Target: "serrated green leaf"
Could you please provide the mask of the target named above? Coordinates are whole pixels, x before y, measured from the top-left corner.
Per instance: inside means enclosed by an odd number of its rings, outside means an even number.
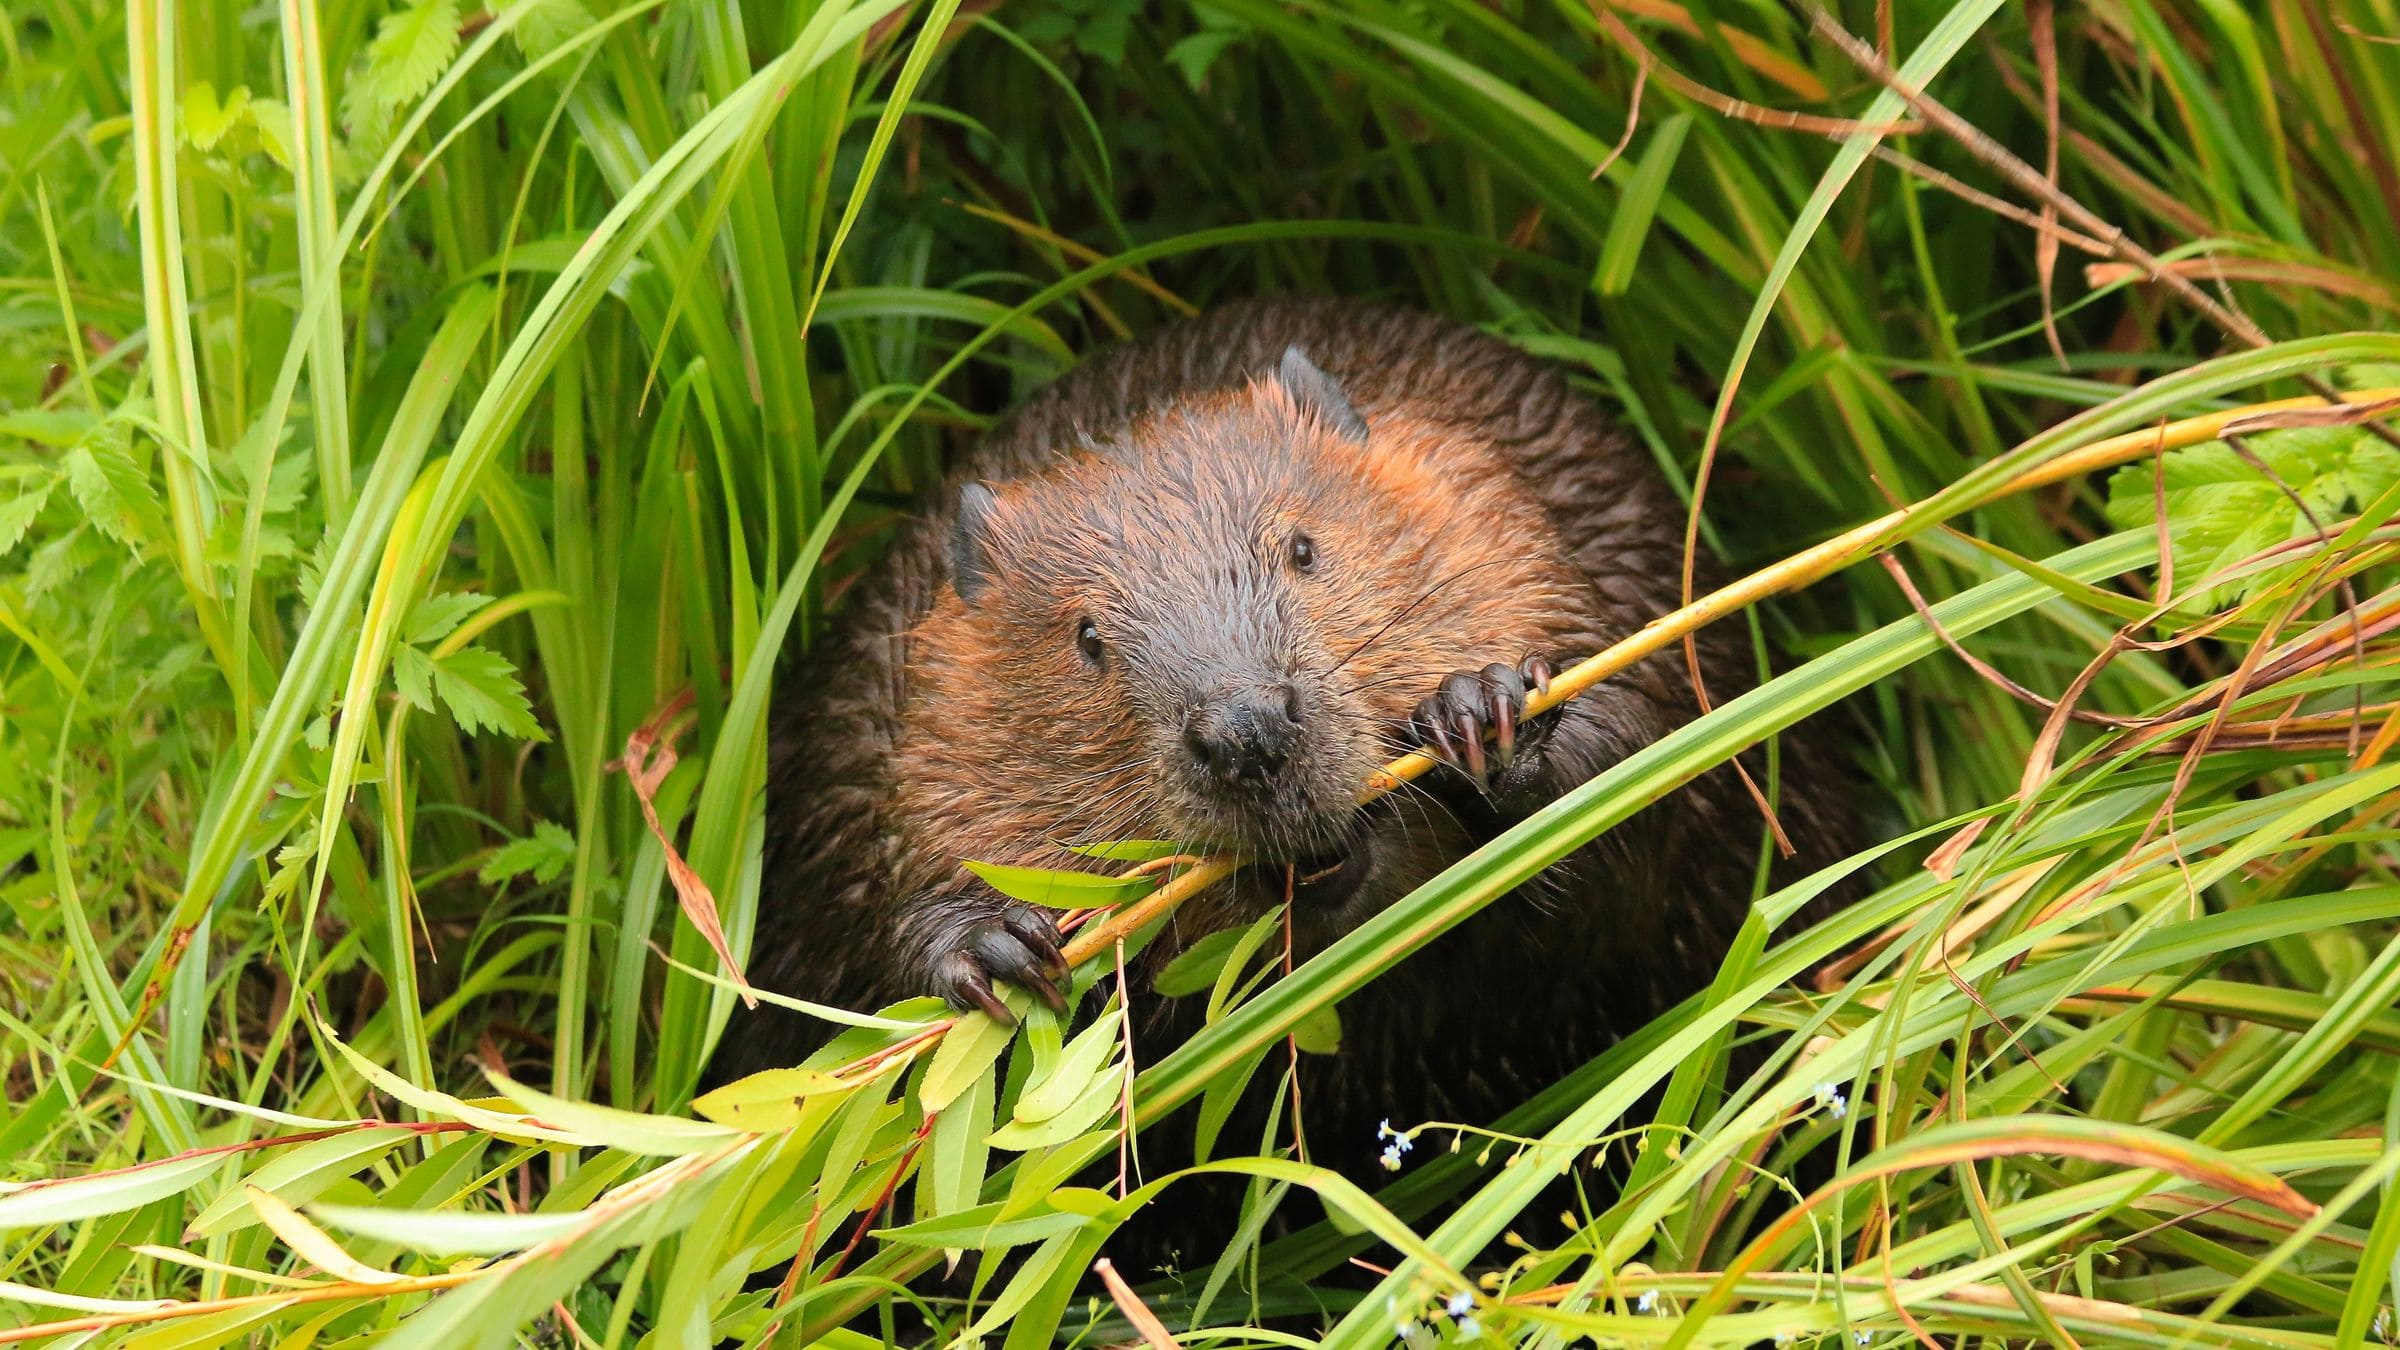
[[[542,741],[548,739],[536,721],[513,666],[507,659],[488,649],[470,646],[444,657],[431,660],[433,686],[439,700],[462,729],[472,733],[488,729],[518,740]]]
[[[1041,907],[1067,910],[1111,907],[1144,897],[1157,887],[1154,879],[1147,877],[1123,879],[1097,874],[969,861],[962,865],[1004,896]]]
[[[2244,599],[2292,574],[2293,566],[2278,566],[2220,585],[2210,581],[2264,550],[2310,533],[2310,520],[2328,528],[2400,479],[2400,451],[2375,440],[2357,427],[2300,427],[2261,433],[2244,440],[2256,463],[2225,442],[2208,442],[2172,452],[2155,468],[2147,463],[2129,466],[2110,477],[2106,514],[2112,524],[2128,529],[2152,526],[2159,501],[2164,503],[2182,611],[2191,612]]]
[[[14,550],[46,503],[56,483],[56,478],[43,478],[33,485],[22,489],[16,497],[0,506],[0,557]]]
[[[455,55],[459,45],[459,8],[457,0],[415,0],[382,20],[360,68],[344,94],[344,117],[358,127],[377,127],[432,86]]]
[[[527,57],[539,59],[588,27],[596,20],[580,0],[517,0],[507,7],[514,19],[513,35],[520,49]]]
[[[225,134],[248,120],[250,92],[246,86],[236,86],[220,100],[212,84],[206,81],[199,81],[187,87],[183,94],[179,110],[183,140],[188,145],[203,151],[213,150]]]
[[[497,849],[478,871],[478,881],[490,885],[530,873],[539,884],[547,884],[556,879],[572,860],[576,851],[576,840],[562,827],[550,821],[540,821],[532,834],[515,839]]]
[[[435,594],[420,600],[411,608],[403,625],[403,642],[430,648],[453,632],[466,618],[490,603],[491,597],[481,592],[457,591]]]
[[[89,520],[102,534],[138,552],[146,552],[165,536],[165,520],[156,488],[120,439],[96,432],[67,453],[61,464],[69,489]]]
[[[402,698],[421,711],[430,713],[438,711],[432,688],[434,668],[431,658],[419,648],[404,645],[393,649],[393,672],[397,689]],[[331,733],[328,723],[327,736]],[[314,747],[322,750],[324,745]]]
[[[230,566],[238,563],[247,548],[250,557],[260,560],[288,558],[297,556],[297,546],[288,531],[273,525],[262,525],[246,544],[244,538],[244,519],[240,514],[228,513],[217,518],[209,532],[204,548],[204,556],[213,564]]]
[[[306,609],[313,609],[317,603],[326,571],[333,557],[334,547],[332,536],[328,534],[322,537],[299,567],[296,582],[302,606]]]
[[[253,98],[249,104],[250,121],[258,135],[260,147],[280,168],[289,171],[293,166],[295,138],[294,123],[290,107],[279,99]]]

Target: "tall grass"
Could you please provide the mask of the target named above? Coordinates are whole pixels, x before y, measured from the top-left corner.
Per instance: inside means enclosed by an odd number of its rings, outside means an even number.
[[[918,1324],[1013,1347],[1140,1334],[1267,1344],[1451,1340],[2315,1346],[2385,1342],[2400,1229],[2400,877],[2391,583],[2400,450],[2360,415],[2312,415],[2327,389],[2400,389],[2400,4],[1842,5],[1899,74],[1884,82],[1780,7],[1720,0],[912,4],[899,0],[281,0],[27,0],[0,31],[0,1067],[0,1340],[161,1345],[850,1343]],[[1123,1086],[1101,999],[1023,1036],[917,1004],[845,1033],[808,1072],[694,1103],[699,1068],[741,1001],[686,903],[748,949],[775,656],[807,640],[950,450],[1086,350],[1226,296],[1293,290],[1394,295],[1485,324],[1569,370],[1703,500],[1698,537],[1772,604],[1704,609],[1810,661],[1607,772],[1227,1014]],[[1782,923],[1825,878],[1763,898],[1715,986],[1503,1120],[1425,1127],[1410,1166],[1374,1195],[1245,1140],[1220,1162],[1301,1221],[1264,1248],[1091,1293],[1112,1225],[1171,1179],[1118,1196],[1072,1184],[1120,1130],[1284,1064],[1270,1048],[1412,949],[1704,766],[1831,706],[1885,810],[1873,898],[1809,932]],[[1535,1210],[1546,1177],[1606,1146],[1632,1181],[1586,1214]],[[2097,232],[1910,105],[1920,87],[2098,218]],[[1805,1200],[1785,1177],[1822,1145],[1842,1171]],[[1734,1038],[1773,1036],[1767,1072],[1728,1080]]]

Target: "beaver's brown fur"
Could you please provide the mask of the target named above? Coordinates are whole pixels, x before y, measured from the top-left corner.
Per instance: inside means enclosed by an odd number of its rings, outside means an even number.
[[[888,560],[849,595],[834,632],[787,675],[774,724],[753,979],[766,987],[861,1009],[929,991],[980,1004],[993,978],[1039,985],[1057,972],[1049,915],[1004,900],[959,867],[961,860],[1076,866],[1059,842],[1158,837],[1228,848],[1323,875],[1294,900],[1302,958],[1533,810],[1695,714],[1679,652],[1652,658],[1523,729],[1486,790],[1456,766],[1357,813],[1357,784],[1400,748],[1429,741],[1481,758],[1477,733],[1509,722],[1525,682],[1607,646],[1677,604],[1684,510],[1642,451],[1545,365],[1484,333],[1406,309],[1333,301],[1283,299],[1230,306],[1096,358],[1041,392],[962,464],[942,510],[903,530]],[[1734,775],[1720,770],[1647,809],[1345,1001],[1340,1053],[1308,1062],[1303,1097],[1314,1156],[1356,1172],[1374,1161],[1378,1119],[1487,1121],[1708,981],[1749,905],[1763,822]],[[1834,772],[1802,743],[1783,757],[1783,819],[1804,852],[1779,873],[1827,862],[1849,843]],[[793,1061],[822,1036],[810,1023],[764,1011],[735,1014],[712,1078]],[[1282,899],[1282,869],[1255,868],[1179,914],[1152,956]],[[1711,693],[1723,700],[1753,684],[1749,644],[1729,629],[1700,642]],[[1140,989],[1145,1058],[1187,1034],[1197,1010]]]

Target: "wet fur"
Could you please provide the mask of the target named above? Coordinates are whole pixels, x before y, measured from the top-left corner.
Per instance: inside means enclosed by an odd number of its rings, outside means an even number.
[[[935,957],[1008,904],[959,869],[959,859],[1074,866],[1053,840],[1167,836],[1303,858],[1325,844],[1359,779],[1393,754],[1412,709],[1450,673],[1540,654],[1561,669],[1677,606],[1683,510],[1643,452],[1545,365],[1480,332],[1409,310],[1332,301],[1280,300],[1233,305],[1097,357],[1042,391],[961,464],[940,510],[905,529],[885,564],[858,585],[827,639],[785,675],[774,720],[753,980],[778,991],[864,1008],[932,990]],[[1372,1170],[1377,1119],[1488,1121],[1706,982],[1747,911],[1762,825],[1735,776],[1720,769],[1651,807],[1421,951],[1343,1004],[1341,1054],[1306,1064],[1306,1122],[1314,1156],[1362,1177]],[[1335,908],[1297,914],[1302,958],[1486,839],[1694,715],[1680,652],[1665,653],[1571,702],[1487,798],[1457,773],[1437,770],[1379,810],[1373,881]],[[1302,690],[1310,747],[1271,801],[1229,808],[1183,772],[1173,731],[1192,698],[1273,667]],[[1803,852],[1777,869],[1786,880],[1849,849],[1838,771],[1803,737],[1783,757],[1784,822]],[[737,1011],[710,1075],[719,1080],[799,1058],[822,1034],[802,1018]],[[1257,868],[1180,912],[1152,960],[1280,899],[1280,881]],[[971,605],[950,586],[959,485],[992,483],[998,500],[973,532],[982,568]],[[1720,702],[1752,686],[1749,644],[1728,624],[1701,640],[1711,691]],[[1288,344],[1322,367],[1370,430],[1365,442],[1306,386],[1275,375]],[[1137,1037],[1147,1059],[1190,1033],[1199,1009],[1146,994]],[[1284,566],[1293,529],[1315,539],[1324,562],[1305,578]],[[1076,623],[1090,616],[1108,651],[1098,669],[1076,647]]]

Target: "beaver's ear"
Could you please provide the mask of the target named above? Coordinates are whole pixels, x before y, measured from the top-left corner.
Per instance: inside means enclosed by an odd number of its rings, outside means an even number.
[[[979,482],[970,482],[960,491],[951,544],[951,577],[953,586],[961,599],[972,606],[993,577],[988,538],[999,501],[991,488]]]
[[[1368,435],[1368,427],[1337,383],[1307,358],[1298,344],[1286,348],[1277,373],[1278,380],[1302,412],[1315,417],[1336,434],[1347,440],[1364,443]]]

